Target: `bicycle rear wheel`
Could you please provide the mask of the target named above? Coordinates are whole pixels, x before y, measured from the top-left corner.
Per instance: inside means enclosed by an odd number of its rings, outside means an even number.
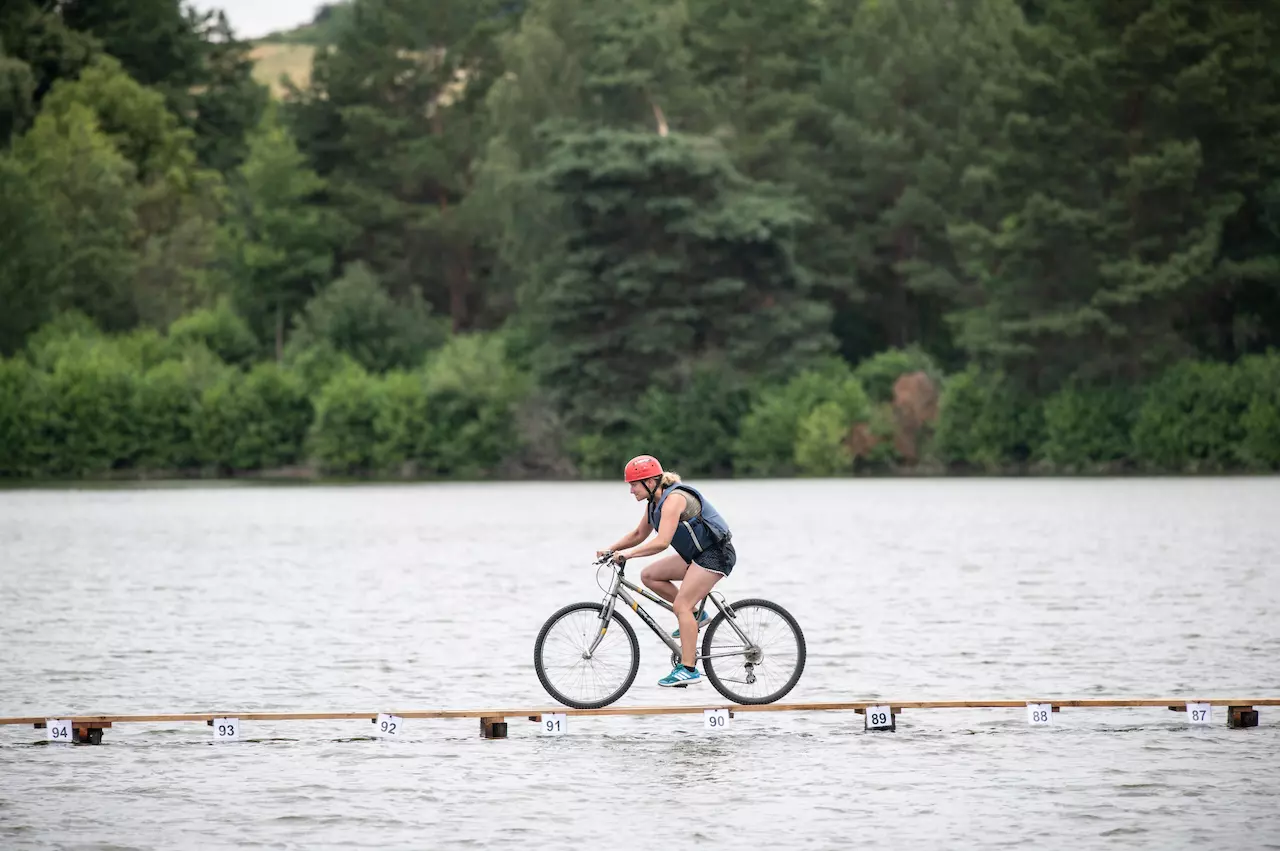
[[[745,599],[729,606],[734,616],[733,625],[721,611],[706,628],[702,650],[707,678],[724,697],[741,704],[767,704],[777,701],[791,691],[803,672],[806,659],[806,643],[798,623],[785,609],[773,602],[761,599]],[[745,643],[738,629],[747,637]]]
[[[604,608],[600,603],[584,603],[569,604],[553,614],[543,626],[535,642],[534,661],[539,680],[550,695],[562,704],[579,709],[592,709],[607,706],[625,694],[635,679],[639,663],[639,646],[634,630],[615,610],[604,638],[588,659],[585,654],[601,631]]]

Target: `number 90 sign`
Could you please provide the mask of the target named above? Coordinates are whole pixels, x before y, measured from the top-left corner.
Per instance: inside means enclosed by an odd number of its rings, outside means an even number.
[[[727,729],[729,725],[730,713],[727,708],[719,708],[715,709],[705,709],[703,713],[705,729],[713,731],[722,731]]]

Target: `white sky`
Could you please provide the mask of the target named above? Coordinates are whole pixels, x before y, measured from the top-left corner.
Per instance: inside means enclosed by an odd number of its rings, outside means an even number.
[[[310,21],[323,0],[187,0],[196,8],[204,12],[221,8],[225,12],[237,36],[241,38],[257,38],[273,31],[287,29]]]

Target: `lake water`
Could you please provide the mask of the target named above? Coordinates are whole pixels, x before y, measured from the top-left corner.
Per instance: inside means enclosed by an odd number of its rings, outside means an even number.
[[[216,744],[203,724],[134,724],[107,730],[102,747],[51,746],[31,727],[0,727],[0,849],[347,848],[642,848],[691,841],[716,847],[843,848],[858,845],[1280,848],[1280,707],[1262,709],[1259,728],[1228,730],[1222,707],[1208,728],[1164,708],[1063,710],[1050,727],[1029,727],[1024,709],[906,711],[895,733],[867,733],[855,713],[738,713],[726,732],[706,732],[701,715],[571,718],[567,737],[539,737],[536,724],[512,719],[508,740],[483,741],[477,720],[409,720],[401,740],[372,740],[368,721],[243,722],[244,742]],[[0,492],[0,716],[118,713],[513,708],[551,704],[533,672],[532,646],[541,622],[564,603],[601,598],[590,560],[641,516],[621,483],[369,486],[193,486]],[[1280,697],[1280,478],[1111,480],[876,480],[701,483],[734,527],[739,567],[720,587],[730,599],[762,595],[787,606],[806,630],[809,666],[788,701],[1065,697]],[[635,620],[642,646],[640,677],[620,705],[723,704],[709,685],[673,693],[654,684],[669,668],[667,651]]]

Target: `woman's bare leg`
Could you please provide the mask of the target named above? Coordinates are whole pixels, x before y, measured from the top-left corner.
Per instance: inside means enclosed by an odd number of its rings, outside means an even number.
[[[671,554],[646,565],[641,572],[642,583],[659,596],[672,603],[677,599],[677,588],[672,581],[684,579],[689,566],[679,555]]]
[[[698,636],[698,629],[694,616],[694,610],[698,605],[710,592],[715,584],[724,577],[719,573],[702,568],[695,563],[689,566],[673,602],[674,609],[679,621],[682,665],[693,668],[696,658],[696,644]]]

